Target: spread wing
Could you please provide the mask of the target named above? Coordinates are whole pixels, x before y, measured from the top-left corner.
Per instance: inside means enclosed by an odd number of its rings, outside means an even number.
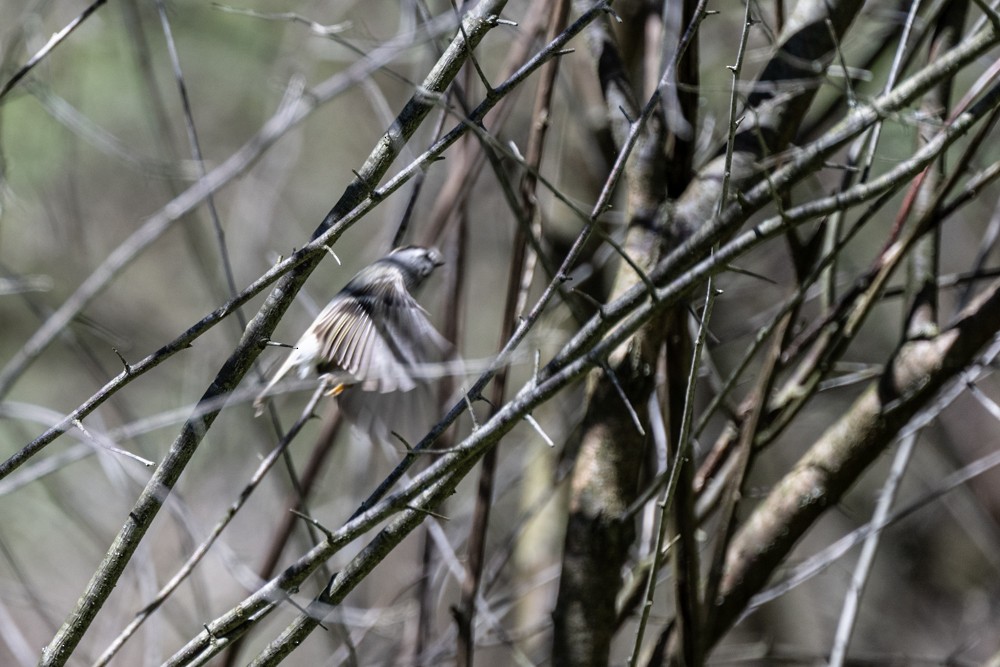
[[[359,385],[351,394],[374,392],[381,394],[410,392],[420,385],[428,384],[441,373],[441,363],[454,357],[450,343],[439,334],[430,322],[426,313],[409,293],[402,273],[376,266],[362,270],[322,311],[254,402],[256,413],[261,414],[267,396],[282,377],[296,367],[303,378],[311,371],[334,376],[335,381],[349,385]],[[357,422],[398,412],[390,402],[381,407],[363,407],[358,395],[359,406],[350,400],[342,407],[346,417]]]
[[[408,392],[425,381],[438,363],[447,356],[450,346],[429,321],[426,313],[409,293],[400,272],[385,271],[376,276],[365,276],[365,280],[352,281],[320,314],[310,331],[320,343],[316,366],[318,373],[343,374],[348,383],[359,383],[363,391],[392,392]]]

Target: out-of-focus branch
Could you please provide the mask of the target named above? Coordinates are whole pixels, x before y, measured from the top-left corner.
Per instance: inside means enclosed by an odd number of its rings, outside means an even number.
[[[957,322],[933,338],[903,342],[880,381],[872,384],[843,416],[825,432],[752,514],[735,537],[728,556],[719,599],[711,614],[710,641],[714,643],[727,631],[751,596],[761,589],[776,568],[799,539],[826,509],[835,505],[868,465],[880,455],[909,420],[932,400],[941,386],[974,360],[976,353],[1000,331],[1000,283],[995,283],[962,313]]]
[[[938,282],[940,245],[940,225],[933,225],[918,242],[908,262],[908,288],[911,295],[911,302],[905,327],[905,335],[909,339],[933,336],[938,333]],[[968,2],[958,2],[952,4],[939,18],[927,57],[929,62],[956,45],[961,40],[961,31],[967,12]],[[935,205],[938,199],[935,194],[944,177],[944,163],[940,160],[929,166],[925,172],[926,176],[920,186],[913,212],[917,218],[927,215],[929,206]],[[926,118],[942,123],[946,120],[950,106],[953,81],[945,81],[930,89],[922,100],[922,112]],[[925,143],[931,133],[928,122],[919,127],[918,138],[921,143]]]
[[[560,585],[553,617],[555,621],[552,657],[555,666],[598,664],[607,661],[614,632],[615,597],[621,585],[620,572],[635,536],[632,523],[619,518],[633,500],[646,441],[648,395],[653,391],[656,363],[666,330],[662,313],[656,321],[588,375],[586,391],[586,406],[572,479]],[[613,135],[621,155],[627,156],[623,174],[627,191],[626,213],[629,227],[621,253],[629,258],[618,272],[612,293],[614,297],[639,280],[632,267],[644,274],[660,259],[662,237],[657,227],[657,211],[664,198],[664,120],[659,108],[640,126],[640,107],[608,18],[593,24],[587,34]],[[635,137],[634,148],[630,154],[629,138]]]
[[[758,162],[784,150],[795,133],[819,88],[821,77],[817,76],[817,65],[821,71],[833,58],[835,51],[827,20],[832,24],[836,38],[842,36],[859,11],[863,3],[858,0],[841,0],[830,2],[800,2],[787,22],[775,55],[767,63],[747,100],[747,111],[736,138],[731,168],[732,192],[742,191],[747,185],[764,177]],[[712,218],[718,205],[724,174],[725,158],[721,155],[701,169],[695,181],[677,201],[673,231],[676,237],[683,239]]]
[[[249,168],[260,155],[291,129],[310,116],[312,112],[376,71],[412,43],[412,34],[389,41],[343,72],[331,77],[304,95],[300,82],[294,81],[278,110],[251,139],[222,163],[150,217],[112,253],[46,321],[0,371],[0,397],[6,395],[15,381],[73,319],[127,267],[177,222],[202,202]],[[447,16],[434,21],[427,29],[433,36],[455,25],[453,17]]]
[[[107,0],[95,0],[87,7],[80,14],[52,36],[44,46],[30,58],[28,62],[20,68],[0,88],[0,101],[36,66],[46,57],[74,31],[81,25],[102,6]]]
[[[838,149],[881,118],[886,118],[901,110],[938,81],[948,77],[994,46],[1000,38],[988,29],[964,39],[960,45],[902,83],[892,91],[862,106],[816,141],[803,147],[790,156],[787,164],[771,172],[767,180],[744,191],[739,201],[728,204],[722,214],[707,213],[701,225],[665,257],[648,276],[655,284],[662,284],[669,278],[685,282],[692,275],[684,270],[704,261],[712,244],[729,236],[744,223],[749,216],[773,200],[774,193],[783,191],[811,173]],[[974,113],[963,114],[951,125],[948,133],[938,133],[933,142],[903,163],[871,182],[788,209],[781,216],[759,224],[753,229],[752,236],[758,240],[805,217],[814,218],[853,205],[859,196],[866,201],[899,184],[891,179],[914,174],[913,167],[926,164],[927,154],[936,153],[945,144],[950,144],[974,122],[984,115],[984,107],[980,104]],[[649,295],[646,283],[632,287],[613,303],[606,304],[599,317],[592,318],[555,357],[548,366],[552,369],[560,368],[570,357],[619,324]],[[726,245],[733,252],[738,252],[737,246],[755,242],[745,236]],[[992,91],[985,107],[995,103],[996,91]],[[717,178],[700,172],[703,182]],[[718,184],[721,189],[721,175],[717,175]],[[711,261],[721,260],[721,254]]]
[[[231,610],[214,621],[166,664],[174,666],[185,664],[212,645],[242,632],[247,621],[282,596],[282,592],[298,585],[324,560],[362,533],[412,504],[416,497],[447,478],[452,486],[495,443],[527,414],[577,379],[624,342],[654,314],[676,303],[693,286],[704,280],[710,272],[718,272],[739,255],[768,238],[775,238],[787,225],[811,219],[814,214],[864,201],[885,192],[892,184],[916,173],[980,118],[990,106],[998,103],[999,94],[995,92],[957,121],[950,132],[942,133],[927,149],[910,161],[869,184],[785,211],[783,215],[759,223],[754,229],[726,244],[714,255],[694,265],[656,292],[655,298],[629,309],[627,295],[606,306],[607,311],[627,311],[628,317],[604,339],[576,353],[557,368],[547,367],[538,378],[525,387],[489,421],[418,475],[403,489],[381,500],[384,493],[378,489],[355,515],[324,543],[311,550],[279,575]],[[551,284],[517,331],[498,361],[504,363],[513,345],[520,340],[557,290]],[[464,410],[465,402],[459,402],[441,423],[449,424]],[[484,387],[493,372],[489,371],[477,380],[470,391],[474,395]],[[338,596],[358,582],[338,579]],[[416,447],[427,447],[436,436],[440,425]],[[572,252],[558,275],[563,275],[578,254]],[[583,242],[583,235],[574,246],[577,253]]]
[[[512,335],[531,286],[535,263],[528,246],[529,235],[539,236],[540,223],[535,224],[539,216],[535,176],[541,165],[559,62],[554,60],[541,69],[531,117],[533,121],[525,157],[528,168],[523,177],[520,190],[520,210],[515,217],[530,222],[532,229],[528,230],[524,224],[518,224],[515,231],[508,275],[507,291],[501,324],[500,341],[508,341]],[[458,628],[457,665],[472,666],[475,646],[474,627],[476,600],[480,589],[499,448],[492,448],[483,456],[472,526],[468,543],[468,554],[460,606],[454,611]],[[551,8],[546,37],[550,41],[564,30],[569,14],[569,0],[558,0]],[[507,385],[507,369],[501,369],[494,380],[490,402],[494,406],[502,405]],[[491,411],[491,416],[497,411],[495,406]]]
[[[324,395],[325,387],[321,385],[314,392],[312,397],[303,410],[299,418],[269,455],[263,459],[238,497],[227,509],[224,516],[217,522],[206,539],[201,542],[184,564],[157,594],[136,616],[94,663],[94,667],[103,667],[118,653],[125,643],[139,628],[170,596],[191,573],[248,499],[274,464],[296,437],[308,420],[314,417],[314,409]]]
[[[218,414],[218,409],[186,422],[167,456],[150,480],[73,612],[43,653],[41,665],[60,665],[66,662],[114,587],[147,529]],[[314,237],[321,236],[367,198],[406,142],[434,106],[427,96],[442,93],[454,78],[471,49],[493,27],[504,4],[501,0],[484,0],[463,19],[463,31],[454,40],[424,81],[421,90],[407,104],[361,168],[358,178],[352,182],[316,231]],[[242,339],[203,396],[203,401],[211,401],[230,392],[242,379],[295,295],[323,256],[317,255],[283,277],[248,327]]]

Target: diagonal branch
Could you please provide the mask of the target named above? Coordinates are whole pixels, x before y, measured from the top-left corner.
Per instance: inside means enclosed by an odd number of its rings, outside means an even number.
[[[71,615],[44,651],[41,665],[64,665],[110,594],[152,521],[219,413],[217,409],[191,419],[185,423],[162,464],[153,475]],[[405,143],[433,107],[426,96],[443,93],[458,72],[468,52],[464,38],[456,37],[424,81],[420,90],[407,104],[361,168],[359,177],[352,182],[316,231],[313,238],[321,236],[366,199]],[[201,399],[210,402],[231,392],[242,379],[295,295],[323,256],[316,254],[282,279],[248,327],[240,342]],[[474,46],[496,23],[496,18],[505,3],[497,0],[484,0],[466,16],[464,31]]]

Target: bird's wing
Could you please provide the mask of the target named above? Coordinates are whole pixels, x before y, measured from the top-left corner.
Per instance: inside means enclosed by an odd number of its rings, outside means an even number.
[[[321,373],[343,372],[365,391],[392,392],[413,390],[427,374],[426,366],[440,362],[448,345],[429,321],[426,313],[409,293],[400,273],[395,271],[382,273],[376,277],[368,276],[362,288],[350,284],[334,299],[317,319],[314,334],[322,343],[316,369]]]
[[[452,346],[432,325],[423,309],[410,294],[401,271],[374,270],[370,267],[361,272],[324,308],[254,403],[258,415],[263,410],[264,400],[276,383],[296,365],[303,376],[310,371],[334,375],[338,382],[360,385],[361,391],[384,393],[409,392],[422,384],[428,384],[441,373],[441,363],[454,358]]]

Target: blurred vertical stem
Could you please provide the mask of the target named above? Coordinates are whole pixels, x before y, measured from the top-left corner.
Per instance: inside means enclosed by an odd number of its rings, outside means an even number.
[[[475,640],[474,625],[476,600],[480,587],[499,446],[488,450],[483,457],[468,547],[468,554],[459,607],[454,611],[458,628],[456,654],[456,663],[461,667],[471,667],[474,659]],[[532,125],[525,156],[527,169],[522,180],[519,218],[535,226],[539,218],[535,176],[541,165],[555,80],[558,73],[560,60],[556,59],[541,67],[531,119]],[[523,309],[532,280],[534,262],[529,258],[528,239],[529,230],[519,223],[515,228],[500,338],[502,342],[510,339]],[[557,0],[551,9],[546,37],[549,42],[565,28],[569,11],[569,0]],[[507,368],[497,371],[491,391],[491,418],[503,402],[507,383]]]
[[[645,603],[633,655],[634,665],[641,647],[641,630],[651,609],[665,538],[664,524],[672,524],[677,540],[672,559],[674,576],[676,625],[666,629],[659,645],[668,651],[669,659],[676,663],[697,667],[703,663],[705,646],[701,629],[704,613],[699,556],[700,549],[694,534],[697,524],[695,513],[694,478],[695,465],[693,448],[692,427],[696,386],[709,323],[716,296],[713,275],[707,279],[705,301],[696,339],[690,354],[688,371],[682,396],[672,396],[671,415],[677,415],[680,408],[680,423],[672,439],[675,458],[668,483],[660,503],[661,525],[653,555],[654,563],[650,571]],[[727,137],[722,183],[717,206],[720,214],[729,203],[736,135],[740,120],[737,116],[739,105],[738,89],[750,30],[752,26],[751,3],[747,3],[734,65],[728,66],[732,76]],[[686,319],[682,313],[674,323],[682,327]],[[743,479],[733,479],[738,491]]]
[[[585,393],[585,410],[578,451],[571,479],[569,516],[566,531],[561,579],[554,614],[553,664],[558,667],[607,664],[614,628],[616,594],[621,586],[621,570],[635,536],[631,520],[622,518],[635,496],[647,439],[649,395],[655,390],[655,368],[669,328],[670,313],[661,313],[609,356],[605,364],[589,373]],[[625,152],[634,138],[635,144],[624,165],[628,227],[623,248],[631,261],[620,266],[611,295],[615,299],[641,280],[632,267],[647,273],[661,257],[665,218],[659,209],[665,199],[665,125],[661,106],[652,107],[645,124],[609,21],[606,17],[591,25],[588,36],[615,142]]]
[[[938,331],[938,309],[937,288],[940,241],[940,225],[933,224],[917,243],[908,260],[907,288],[910,295],[910,303],[903,336],[908,340],[936,335]],[[946,80],[933,87],[922,97],[921,110],[924,121],[917,125],[918,148],[927,143],[946,120],[951,103],[952,80]],[[928,61],[932,62],[958,44],[969,4],[964,0],[952,3],[947,11],[940,13],[928,54]],[[914,205],[914,217],[919,219],[928,214],[928,207],[936,205],[938,189],[943,181],[944,167],[943,157],[929,165]]]
[[[911,295],[911,303],[904,325],[904,340],[934,337],[938,332],[937,282],[940,239],[940,224],[932,224],[926,233],[916,242],[907,262],[907,288]],[[880,531],[874,531],[867,537],[844,600],[831,651],[829,667],[842,667],[845,663],[860,604],[880,541]],[[927,60],[931,62],[958,43],[968,10],[968,2],[960,0],[938,16]],[[925,122],[918,124],[917,145],[925,145],[946,117],[950,107],[952,82],[947,80],[931,88],[923,97],[921,107]],[[904,439],[896,454],[890,475],[879,496],[873,526],[882,524],[891,507],[903,475],[914,449],[916,433]],[[929,165],[914,205],[913,215],[919,220],[932,214],[932,208],[938,205],[938,190],[944,178],[943,157]]]

